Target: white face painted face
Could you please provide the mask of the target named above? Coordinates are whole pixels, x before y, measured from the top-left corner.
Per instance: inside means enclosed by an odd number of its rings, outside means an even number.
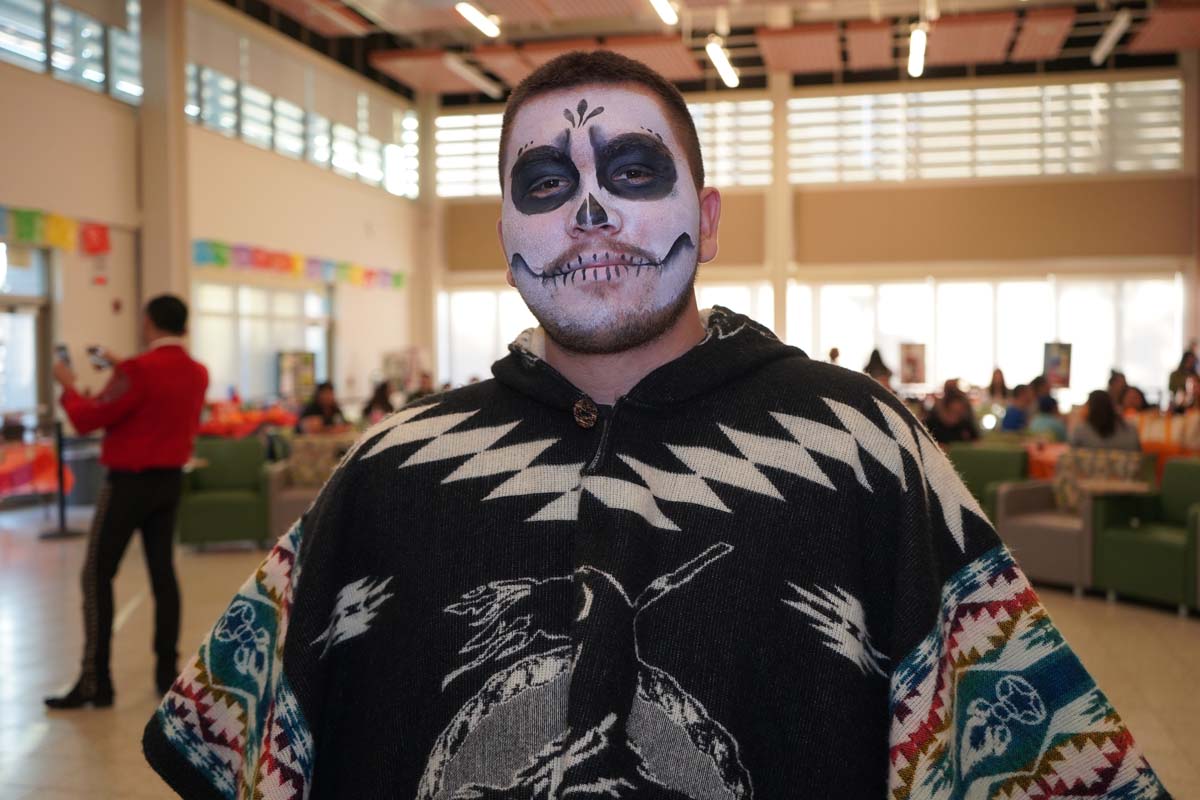
[[[696,268],[700,219],[699,200],[686,154],[657,99],[639,90],[612,86],[589,86],[540,95],[523,106],[515,118],[505,154],[502,242],[515,286],[548,335],[561,346],[579,352],[616,353],[652,340],[670,328],[689,302]]]

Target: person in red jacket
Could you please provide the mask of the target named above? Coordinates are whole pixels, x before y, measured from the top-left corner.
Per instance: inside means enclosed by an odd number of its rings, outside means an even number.
[[[61,403],[74,428],[81,434],[104,428],[100,461],[109,469],[91,528],[82,576],[85,641],[81,676],[66,695],[46,698],[46,705],[54,709],[111,706],[114,694],[109,665],[113,617],[112,582],[133,532],[140,529],[155,601],[156,686],[164,694],[175,678],[180,615],[179,592],[173,565],[173,531],[182,488],[182,468],[190,458],[208,383],[207,368],[190,357],[183,344],[188,314],[187,304],[175,296],[163,295],[148,301],[143,317],[143,335],[149,349],[132,359],[114,361],[112,378],[95,398],[76,391],[74,372],[63,360],[54,364],[54,377],[62,387]]]

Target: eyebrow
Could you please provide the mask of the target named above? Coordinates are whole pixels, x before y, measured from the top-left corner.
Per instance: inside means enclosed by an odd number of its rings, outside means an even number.
[[[589,132],[589,138],[597,158],[602,154],[610,158],[625,150],[644,148],[660,158],[668,159],[673,163],[675,159],[669,148],[664,144],[660,137],[640,132],[629,132],[618,135],[609,140],[601,141],[602,133],[598,131],[597,127],[593,127]]]

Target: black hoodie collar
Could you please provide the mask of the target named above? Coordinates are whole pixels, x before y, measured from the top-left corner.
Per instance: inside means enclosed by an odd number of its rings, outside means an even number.
[[[747,317],[719,306],[702,312],[707,333],[704,339],[681,356],[659,367],[646,376],[623,398],[647,407],[666,407],[682,403],[708,393],[769,363],[784,358],[805,356],[799,349],[781,343],[770,330]],[[499,382],[540,402],[556,408],[570,409],[584,394],[544,360],[544,333],[540,328],[524,331],[509,347],[510,353],[492,366],[493,374]]]

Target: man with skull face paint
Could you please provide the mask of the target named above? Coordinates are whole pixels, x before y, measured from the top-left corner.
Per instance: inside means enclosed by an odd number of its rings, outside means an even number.
[[[541,324],[517,338],[490,380],[410,405],[367,432],[310,509],[244,586],[147,726],[144,742],[150,763],[184,796],[199,798],[697,798],[1168,797],[1131,737],[1047,617],[1028,583],[928,433],[878,384],[859,374],[810,360],[749,319],[721,308],[698,311],[692,286],[698,264],[716,256],[720,197],[704,183],[695,129],[679,92],[645,66],[607,52],[567,55],[538,70],[513,93],[505,115],[500,164],[504,192],[500,234],[509,277]]]

